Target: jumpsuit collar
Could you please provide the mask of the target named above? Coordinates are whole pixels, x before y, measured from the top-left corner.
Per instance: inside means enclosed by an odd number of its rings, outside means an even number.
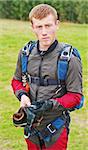
[[[40,55],[44,55],[49,53],[53,51],[57,45],[58,43],[58,41],[56,40],[51,44],[47,51],[41,51],[39,48],[39,39],[37,42],[37,48],[38,52]]]

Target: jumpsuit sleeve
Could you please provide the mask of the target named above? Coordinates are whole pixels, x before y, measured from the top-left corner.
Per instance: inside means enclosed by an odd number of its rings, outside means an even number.
[[[27,92],[25,87],[23,86],[22,79],[22,75],[21,62],[21,50],[18,56],[17,64],[16,65],[16,69],[12,80],[11,83],[12,88],[14,93],[19,100],[21,99],[21,97],[23,94],[28,95],[28,92]]]

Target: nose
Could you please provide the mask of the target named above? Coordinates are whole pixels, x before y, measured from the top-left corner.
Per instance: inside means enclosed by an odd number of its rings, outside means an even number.
[[[43,36],[47,35],[47,31],[45,27],[43,27],[42,30],[42,34]]]

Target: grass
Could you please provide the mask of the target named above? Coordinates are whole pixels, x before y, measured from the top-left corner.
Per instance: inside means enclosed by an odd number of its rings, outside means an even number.
[[[5,20],[0,20],[0,150],[27,150],[25,141],[24,143],[23,133],[23,129],[14,127],[12,121],[12,116],[15,111],[19,108],[19,103],[13,93],[10,85],[13,74],[16,66],[17,56],[19,51],[21,47],[23,47],[25,43],[32,39],[34,40],[35,38],[34,34],[32,33],[31,28],[29,24],[29,22],[25,22],[13,20],[7,20],[3,19]],[[69,43],[78,48],[81,54],[83,65],[83,85],[84,89],[83,89],[85,97],[85,102],[84,106],[81,110],[73,112],[71,114],[72,119],[71,124],[71,128],[69,137],[68,150],[87,150],[88,148],[88,126],[88,112],[87,108],[88,90],[88,53],[87,49],[88,49],[87,43],[88,37],[88,25],[84,24],[83,25],[79,24],[67,23],[61,23],[60,28],[57,33],[58,41],[63,42]]]

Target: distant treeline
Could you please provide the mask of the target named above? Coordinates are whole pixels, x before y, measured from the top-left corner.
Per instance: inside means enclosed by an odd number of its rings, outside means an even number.
[[[55,7],[57,11],[60,15],[60,20],[62,21],[66,21],[82,23],[88,23],[88,0],[0,0],[0,18],[18,19],[21,20],[28,20],[28,15],[31,9],[36,5],[41,3],[45,3],[50,4],[50,5]]]

